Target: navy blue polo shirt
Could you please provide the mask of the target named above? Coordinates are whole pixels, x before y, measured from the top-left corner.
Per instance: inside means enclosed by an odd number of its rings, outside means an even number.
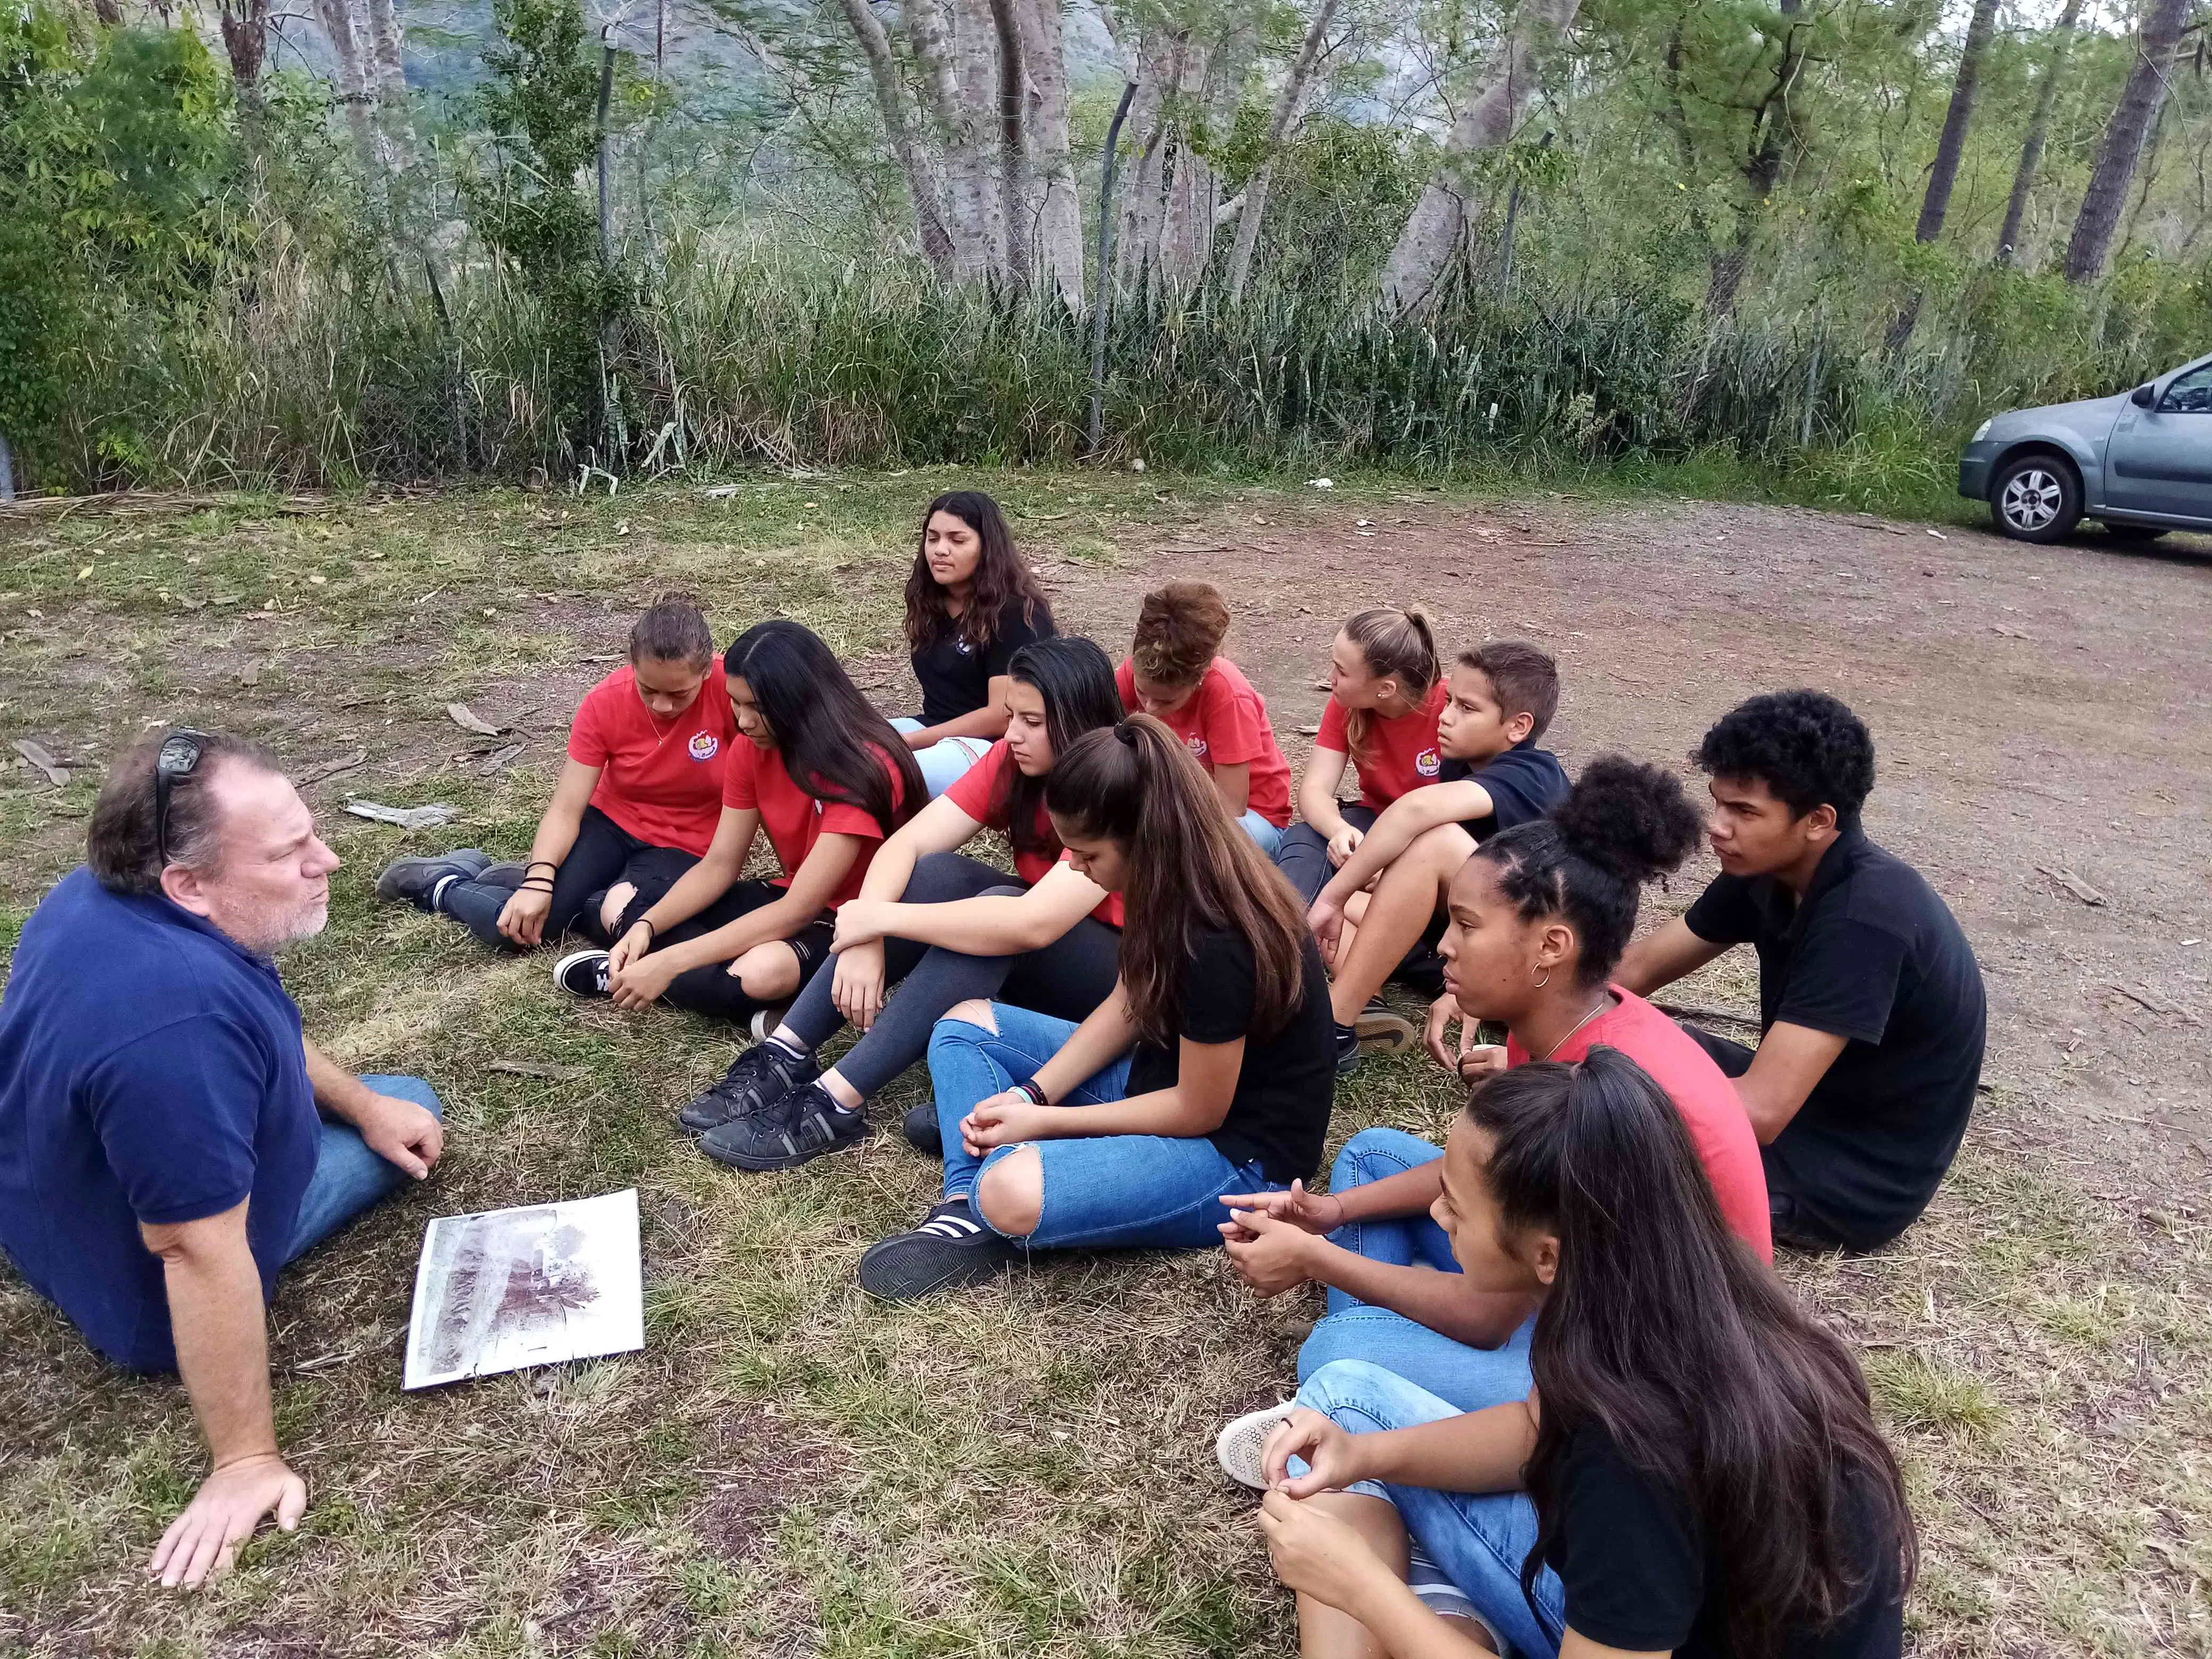
[[[1553,752],[1538,748],[1533,737],[1486,761],[1446,760],[1440,772],[1438,782],[1471,781],[1482,785],[1492,798],[1492,813],[1484,818],[1467,821],[1462,826],[1479,844],[1501,830],[1547,815],[1565,800],[1570,790],[1569,779]]]
[[[23,928],[0,1010],[0,1243],[33,1287],[55,1303],[108,1359],[138,1370],[175,1369],[162,1263],[144,1247],[138,1225],[185,1223],[221,1213],[249,1199],[247,1236],[267,1296],[273,1291],[319,1150],[320,1126],[306,1069],[301,1016],[271,964],[163,897],[112,895],[80,866],[50,891]]]

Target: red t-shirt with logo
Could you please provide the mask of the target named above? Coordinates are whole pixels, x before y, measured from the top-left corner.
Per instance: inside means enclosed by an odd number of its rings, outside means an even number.
[[[726,753],[739,739],[719,655],[713,661],[690,706],[665,722],[654,717],[641,701],[631,666],[625,665],[609,674],[586,695],[574,717],[567,750],[571,760],[600,770],[590,802],[626,832],[650,844],[704,855],[720,817]]]
[[[1011,827],[1004,810],[1005,789],[1016,767],[1006,742],[1001,739],[945,791],[943,798],[983,826],[1006,834]],[[1056,862],[1066,861],[1047,813],[1040,801],[1036,817],[1036,831],[1050,851],[1015,850],[1015,870],[1021,881],[1033,886]],[[1119,929],[1124,923],[1124,906],[1121,894],[1111,892],[1091,914],[1097,919]]]
[[[859,894],[868,865],[887,835],[871,815],[860,807],[818,799],[801,788],[787,771],[781,750],[763,749],[741,736],[732,744],[725,773],[722,805],[738,810],[757,809],[784,872],[774,884],[787,887],[823,833],[862,837],[866,843],[847,876],[828,902],[832,910]],[[894,808],[903,804],[903,781],[890,757],[875,749],[890,780]]]
[[[1370,714],[1364,755],[1356,757],[1361,785],[1361,802],[1378,813],[1413,789],[1437,781],[1443,764],[1437,737],[1438,717],[1449,696],[1441,678],[1419,708],[1389,720]],[[1332,694],[1325,705],[1315,747],[1349,754],[1352,751],[1346,729],[1348,713]]]
[[[1291,817],[1291,770],[1273,732],[1264,698],[1231,661],[1216,656],[1191,696],[1162,720],[1210,773],[1218,765],[1250,764],[1248,806],[1278,828],[1286,827]],[[1117,671],[1116,683],[1125,710],[1133,713],[1140,708],[1133,660],[1126,658]]]
[[[1550,1058],[1565,1062],[1580,1061],[1594,1046],[1611,1046],[1630,1057],[1652,1076],[1676,1106],[1691,1133],[1728,1224],[1765,1260],[1772,1259],[1771,1220],[1759,1146],[1735,1085],[1701,1047],[1657,1007],[1618,985],[1610,987],[1620,1003],[1570,1036]],[[1507,1065],[1521,1065],[1530,1058],[1519,1044],[1508,1038]]]

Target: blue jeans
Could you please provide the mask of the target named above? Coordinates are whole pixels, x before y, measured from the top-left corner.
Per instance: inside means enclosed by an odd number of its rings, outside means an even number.
[[[1466,1412],[1526,1398],[1532,1385],[1528,1360],[1533,1316],[1498,1349],[1487,1350],[1459,1342],[1388,1309],[1365,1304],[1333,1287],[1328,1291],[1328,1315],[1316,1323],[1298,1355],[1298,1374],[1302,1382],[1340,1359],[1371,1361]],[[1347,1224],[1331,1236],[1333,1243],[1370,1261],[1456,1273],[1461,1271],[1443,1230],[1425,1215]],[[1442,1158],[1441,1149],[1418,1137],[1390,1128],[1370,1128],[1352,1137],[1333,1165],[1329,1191],[1338,1195]]]
[[[301,1201],[284,1261],[289,1265],[354,1218],[410,1181],[406,1173],[367,1146],[358,1130],[348,1123],[326,1118],[323,1121],[317,1165]],[[416,1077],[368,1074],[360,1080],[375,1092],[420,1104],[442,1121],[442,1105],[429,1084]]]
[[[1238,823],[1257,846],[1263,854],[1272,860],[1275,857],[1285,831],[1255,810],[1248,810],[1239,817]]]
[[[1038,1226],[1021,1242],[1032,1248],[1204,1248],[1220,1244],[1221,1194],[1273,1188],[1256,1162],[1236,1166],[1206,1139],[1127,1134],[1033,1141],[1042,1161],[1042,1203]],[[947,1199],[970,1194],[983,1170],[1020,1150],[1019,1145],[997,1147],[980,1160],[964,1149],[958,1126],[976,1103],[1031,1078],[1078,1028],[1077,1023],[994,1001],[995,1031],[948,1015],[933,1028],[928,1056],[945,1158],[944,1194]],[[1093,1104],[1125,1098],[1131,1057],[1125,1054],[1066,1094],[1060,1105]]]
[[[914,753],[929,796],[933,800],[941,795],[993,747],[993,739],[974,737],[945,738]],[[890,722],[895,731],[903,734],[925,729],[921,721],[910,717],[898,717]]]
[[[1538,1534],[1538,1520],[1533,1503],[1522,1493],[1464,1494],[1390,1483],[1361,1482],[1350,1490],[1385,1498],[1395,1507],[1412,1536],[1518,1654],[1554,1659],[1564,1632],[1564,1595],[1557,1576],[1546,1567],[1536,1577],[1533,1610],[1521,1584],[1522,1566]],[[1301,1386],[1297,1403],[1322,1413],[1352,1433],[1401,1430],[1460,1414],[1449,1402],[1376,1364],[1341,1360],[1325,1366]]]

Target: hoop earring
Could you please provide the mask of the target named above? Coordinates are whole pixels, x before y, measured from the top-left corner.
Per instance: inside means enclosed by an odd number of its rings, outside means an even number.
[[[1533,982],[1536,988],[1543,988],[1548,985],[1549,976],[1549,970],[1547,967],[1544,971],[1544,976],[1540,979],[1534,979]]]

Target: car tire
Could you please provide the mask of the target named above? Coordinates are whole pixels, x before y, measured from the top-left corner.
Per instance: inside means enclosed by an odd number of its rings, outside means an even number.
[[[2131,545],[2145,544],[2154,541],[2168,534],[2168,527],[2165,526],[2124,523],[2106,522],[2105,526],[2107,535],[2115,541]]]
[[[1989,499],[1996,527],[2008,538],[2040,544],[2057,542],[2072,532],[2081,514],[2081,490],[2079,477],[2071,463],[2051,453],[2038,452],[2008,460],[1993,479]]]

